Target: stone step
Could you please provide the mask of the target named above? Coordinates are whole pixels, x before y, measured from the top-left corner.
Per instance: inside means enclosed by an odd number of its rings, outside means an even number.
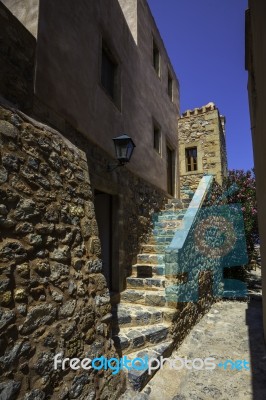
[[[142,245],[141,249],[143,253],[156,254],[164,254],[165,249],[165,245],[149,244],[145,244],[143,245]]]
[[[165,264],[157,264],[159,265],[151,264],[136,264],[132,266],[132,275],[133,277],[144,278],[151,278],[155,275],[157,275],[161,276],[165,274]]]
[[[178,213],[168,213],[170,212],[164,213],[158,216],[158,221],[155,221],[156,224],[156,222],[173,221],[178,221],[178,217],[181,215],[185,215],[184,214],[186,211],[186,209],[184,209]]]
[[[176,229],[181,226],[181,221],[179,220],[163,220],[159,222],[156,222],[154,225],[154,227],[158,229],[158,228],[165,229]]]
[[[154,346],[138,351],[127,356],[131,360],[138,358],[145,360],[145,358],[149,360],[153,358],[160,360],[160,357],[167,358],[172,354],[173,348],[173,341],[166,341]],[[153,369],[150,375],[148,368],[139,371],[135,369],[131,369],[131,370],[127,372],[129,384],[135,391],[141,391],[149,381],[156,373],[159,370]]]
[[[156,228],[154,229],[153,230],[153,235],[157,237],[161,237],[168,236],[166,237],[174,236],[177,229],[178,228],[168,228],[170,229],[162,228]]]
[[[165,286],[166,278],[164,277],[158,276],[154,276],[151,278],[129,277],[126,280],[127,284],[127,288],[138,288],[148,290],[155,290],[159,288],[164,288]]]
[[[158,265],[159,264],[163,264],[165,260],[165,255],[164,253],[160,254],[155,254],[143,253],[137,255],[137,264],[154,264]]]
[[[165,209],[161,211],[177,211],[182,210],[183,207],[181,207],[178,205],[171,203],[170,204],[166,204],[165,207]]]
[[[181,200],[176,198],[172,199],[168,199],[168,204],[172,204],[176,206],[180,206],[178,207],[183,208],[183,204]]]
[[[190,198],[189,196],[188,198],[185,198],[181,201],[183,201],[185,207],[189,207],[188,206],[190,203],[192,199],[192,197]]]
[[[157,324],[153,326],[142,326],[133,328],[131,327],[125,327],[121,328],[118,334],[112,337],[116,348],[119,352],[123,351],[123,355],[131,353],[137,351],[137,349],[145,348],[146,349],[154,345],[169,339],[170,324]]]
[[[185,209],[175,210],[166,210],[164,209],[160,211],[158,215],[158,219],[161,216],[169,215],[173,216],[176,216],[185,211],[183,210]]]
[[[166,244],[164,245],[170,244],[173,238],[173,235],[168,236],[166,235],[157,236],[159,235],[154,235],[150,237],[148,244],[159,244],[157,245]]]
[[[112,306],[112,328],[116,335],[118,332],[117,327],[135,327],[151,325],[156,324],[161,324],[166,322],[170,323],[178,311],[170,308],[165,307],[161,308],[142,305],[135,305],[131,303],[125,303],[125,302]]]
[[[129,289],[126,289],[125,291],[121,293],[121,301],[124,301],[128,303],[143,304],[143,305],[152,306],[162,307],[167,306],[167,304],[165,294],[165,290],[163,289],[157,289],[157,291],[153,290],[130,289]]]

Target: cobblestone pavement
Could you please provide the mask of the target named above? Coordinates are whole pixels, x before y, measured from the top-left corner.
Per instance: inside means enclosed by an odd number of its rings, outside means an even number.
[[[214,357],[217,364],[226,360],[247,360],[250,364],[250,370],[231,369],[230,364],[225,371],[223,367],[217,367],[213,370],[189,370],[185,368],[181,370],[172,370],[167,366],[160,370],[144,389],[140,398],[152,400],[207,400],[212,399],[227,400],[231,399],[246,400],[266,400],[266,352],[263,338],[262,323],[262,314],[261,291],[259,286],[258,272],[254,274],[255,284],[250,292],[251,296],[249,302],[233,301],[222,301],[215,304],[211,309],[193,329],[179,348],[170,358],[178,357],[192,359],[199,358]]]

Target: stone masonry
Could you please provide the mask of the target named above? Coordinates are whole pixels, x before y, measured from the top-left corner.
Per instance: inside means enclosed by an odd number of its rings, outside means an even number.
[[[182,114],[178,122],[179,142],[180,177],[180,183],[181,193],[188,190],[195,191],[200,180],[205,173],[213,174],[218,184],[222,185],[224,177],[227,175],[227,162],[225,142],[225,118],[219,114],[219,111],[213,102],[206,105],[206,106],[189,110]],[[187,171],[186,162],[186,150],[192,147],[197,147],[197,170],[193,171]]]
[[[88,372],[72,371],[69,367],[64,370],[53,370],[53,356],[61,352],[66,357],[93,358],[103,354],[109,358],[117,356],[110,337],[110,299],[105,279],[101,272],[100,247],[86,159],[84,154],[54,130],[27,117],[20,112],[0,106],[0,224],[1,228],[0,247],[0,345],[0,367],[1,371],[0,392],[1,399],[86,399],[115,399],[123,389],[124,382],[122,373],[114,377],[110,371]]]

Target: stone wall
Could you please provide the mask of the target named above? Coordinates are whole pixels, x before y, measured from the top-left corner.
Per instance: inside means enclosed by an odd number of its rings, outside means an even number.
[[[178,122],[179,139],[180,179],[180,184],[181,190],[189,188],[195,191],[200,180],[204,174],[213,174],[217,182],[222,185],[224,177],[227,175],[227,162],[225,138],[225,118],[220,115],[218,110],[212,102],[207,105],[184,113]],[[186,163],[185,154],[186,148],[197,147],[198,166],[197,171],[188,172],[186,169]]]
[[[2,96],[25,110],[31,108],[33,97],[33,82],[35,55],[36,40],[27,30],[11,13],[0,1],[0,24],[1,28],[0,43],[0,94]]]
[[[183,296],[183,301],[177,301],[177,310],[174,316],[171,329],[172,336],[176,347],[177,348],[195,325],[206,313],[217,300],[214,295],[214,288],[215,278],[213,273],[211,260],[206,262],[202,257],[195,258],[195,251],[194,240],[189,239],[180,253],[180,265],[178,274],[171,281],[176,285],[182,284],[180,285],[185,287],[180,290],[178,297],[180,300]],[[192,229],[189,235],[194,236],[194,229]],[[206,270],[203,270],[202,265],[205,265]],[[192,278],[191,270],[193,270],[193,276]]]
[[[182,227],[172,241],[166,252],[166,274],[168,281],[166,287],[166,296],[173,304],[177,303],[177,311],[174,316],[172,327],[172,333],[175,344],[178,346],[196,323],[210,308],[217,297],[217,285],[219,288],[220,269],[217,274],[217,258],[211,257],[210,254],[206,255],[199,246],[199,242],[198,238],[205,236],[200,225],[209,215],[204,206],[214,184],[216,184],[212,176],[205,176],[201,181],[195,194],[191,202],[191,208],[188,213],[184,216],[182,223]]]
[[[100,249],[91,188],[85,154],[52,129],[30,119],[22,113],[0,106],[0,142],[1,146],[0,169],[0,223],[1,227],[0,248],[0,304],[0,361],[1,375],[0,388],[0,398],[39,399],[116,399],[124,386],[123,374],[113,376],[110,371],[89,372],[73,371],[68,368],[63,371],[53,369],[53,356],[61,352],[67,357],[96,357],[104,354],[108,358],[116,355],[110,336],[109,322],[111,318],[109,296],[105,279],[101,272]]]
[[[171,328],[171,331],[175,346],[177,349],[190,331],[195,325],[209,310],[215,301],[212,292],[213,277],[211,271],[203,271],[199,276],[198,284],[199,290],[199,300],[196,302],[182,302],[177,303],[177,310],[174,317]]]

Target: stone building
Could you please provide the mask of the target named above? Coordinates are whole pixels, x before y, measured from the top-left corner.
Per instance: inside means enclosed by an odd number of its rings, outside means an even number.
[[[266,341],[266,213],[265,209],[266,199],[266,189],[265,176],[266,164],[265,160],[266,138],[265,132],[266,122],[265,108],[266,106],[266,84],[265,79],[266,57],[266,29],[265,25],[266,15],[266,5],[264,0],[249,0],[249,8],[246,12],[246,69],[248,72],[248,90],[253,148],[254,160],[256,179],[256,188],[258,207],[258,217],[260,237],[262,269],[263,314],[264,318],[264,333]]]
[[[195,191],[202,176],[207,173],[214,175],[216,182],[222,185],[224,177],[227,177],[227,162],[225,138],[225,117],[221,116],[218,110],[214,103],[210,103],[205,106],[184,112],[181,116],[178,122],[179,153],[180,171],[180,183],[181,191],[189,189]]]

